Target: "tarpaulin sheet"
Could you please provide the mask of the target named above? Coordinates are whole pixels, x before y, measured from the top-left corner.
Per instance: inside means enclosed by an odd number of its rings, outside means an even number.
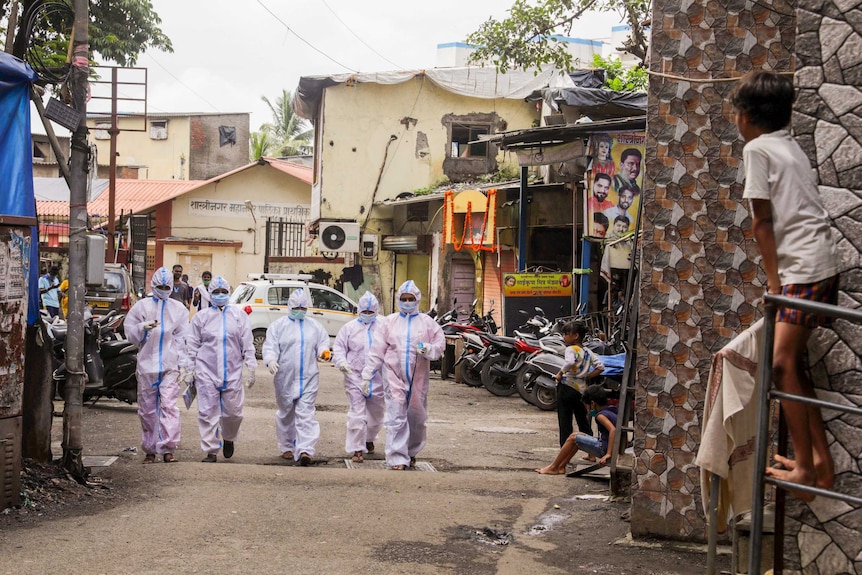
[[[0,215],[31,217],[36,217],[33,183],[29,96],[30,84],[36,80],[36,74],[26,63],[4,52],[0,52],[0,151]],[[38,231],[34,225],[31,230],[31,244],[30,248],[28,324],[35,324],[39,318],[38,271]]]
[[[575,83],[569,75],[560,73],[556,70],[545,70],[537,73],[532,70],[501,73],[492,67],[458,67],[421,70],[371,73],[349,73],[321,76],[306,76],[301,78],[292,103],[293,110],[301,117],[312,120],[316,118],[323,92],[326,88],[344,83],[360,83],[397,84],[405,82],[422,75],[439,87],[449,92],[469,97],[488,99],[502,98],[513,99],[522,99],[539,90],[549,87],[560,89],[574,87]]]
[[[564,105],[577,108],[583,114],[595,119],[602,119],[637,115],[645,113],[647,104],[647,96],[645,92],[619,92],[603,88],[574,87],[561,89],[553,87],[549,87],[531,95],[530,100],[542,99],[548,106],[557,111]]]

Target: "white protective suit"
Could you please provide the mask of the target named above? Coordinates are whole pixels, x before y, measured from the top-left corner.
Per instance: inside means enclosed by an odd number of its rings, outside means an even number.
[[[372,311],[376,314],[368,324],[358,318],[344,325],[339,332],[334,342],[332,358],[333,364],[340,369],[345,362],[352,372],[344,374],[344,384],[349,403],[345,449],[347,453],[367,452],[366,443],[375,440],[382,426],[385,407],[382,378],[379,369],[371,380],[371,388],[368,396],[364,395],[361,389],[362,381],[361,374],[375,338],[375,333],[380,320],[376,315],[379,307],[377,298],[368,291],[358,301],[359,312]]]
[[[222,446],[222,440],[235,442],[243,416],[244,392],[242,373],[244,365],[253,372],[257,366],[249,317],[241,308],[233,305],[226,305],[221,308],[215,306],[203,309],[194,316],[187,342],[187,356],[183,366],[194,372],[194,384],[197,391],[198,417],[202,451],[206,454],[216,454]],[[210,282],[209,293],[219,288],[230,290],[230,285],[223,277],[217,276]]]
[[[289,451],[293,452],[295,460],[299,460],[303,452],[313,458],[320,431],[315,412],[315,403],[318,390],[319,374],[317,359],[324,351],[329,351],[329,337],[322,325],[313,319],[307,318],[298,320],[291,317],[290,312],[295,308],[309,308],[307,290],[301,288],[293,291],[288,300],[289,315],[273,322],[268,329],[262,351],[263,362],[268,366],[275,361],[280,366],[274,377],[274,383],[277,407],[276,420],[277,442],[282,454]]]
[[[124,321],[124,331],[128,340],[139,345],[136,367],[138,412],[142,428],[142,448],[147,455],[174,453],[180,440],[180,421],[177,403],[179,395],[179,374],[180,358],[185,352],[185,339],[189,325],[189,311],[180,301],[169,299],[169,295],[163,300],[156,295],[139,300],[130,311]],[[162,266],[152,275],[151,285],[155,294],[157,285],[173,286],[172,273]],[[144,327],[154,321],[159,323],[149,331]]]
[[[430,361],[440,358],[445,349],[445,338],[441,328],[434,319],[423,313],[406,314],[399,312],[387,316],[375,332],[375,340],[362,374],[363,381],[370,379],[385,364],[384,385],[386,412],[384,424],[386,428],[386,462],[388,466],[409,465],[411,457],[415,457],[423,448],[426,442],[427,400],[430,366]],[[400,300],[402,294],[411,292],[420,301],[421,293],[412,281],[407,280],[398,290],[396,300]],[[422,342],[426,350],[424,356],[418,352],[417,345]]]

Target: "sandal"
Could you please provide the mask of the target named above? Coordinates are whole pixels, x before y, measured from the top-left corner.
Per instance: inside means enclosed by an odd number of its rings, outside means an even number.
[[[310,456],[306,453],[302,453],[299,460],[300,466],[308,466],[310,465],[312,461],[311,456]]]
[[[361,451],[355,451],[351,459],[352,459],[353,462],[358,462],[356,463],[362,462],[364,461],[363,454]]]
[[[373,442],[366,442],[366,449],[368,454],[373,454],[375,451],[375,446]]]
[[[171,453],[167,453],[163,455],[163,461],[166,463],[171,463],[178,462],[178,459]]]
[[[395,465],[390,467],[390,470],[405,470],[407,466],[403,465]]]
[[[286,451],[281,454],[282,459],[293,461],[294,459],[294,455],[292,451]]]
[[[410,457],[410,461],[409,466],[411,468],[415,468],[416,464],[416,457]]]
[[[156,455],[154,454],[146,454],[144,461],[143,459],[143,464],[150,464],[155,463]]]

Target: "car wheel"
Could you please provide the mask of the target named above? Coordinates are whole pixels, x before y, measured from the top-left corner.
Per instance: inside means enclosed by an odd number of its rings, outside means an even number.
[[[262,359],[262,348],[266,338],[266,330],[261,329],[253,330],[253,344],[255,349],[255,353],[256,359]]]

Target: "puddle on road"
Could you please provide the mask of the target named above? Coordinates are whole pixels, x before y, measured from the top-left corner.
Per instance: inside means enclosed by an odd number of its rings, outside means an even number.
[[[539,523],[531,526],[527,532],[527,535],[534,536],[539,536],[551,530],[565,521],[568,516],[560,514],[549,514],[540,515],[539,519]]]

